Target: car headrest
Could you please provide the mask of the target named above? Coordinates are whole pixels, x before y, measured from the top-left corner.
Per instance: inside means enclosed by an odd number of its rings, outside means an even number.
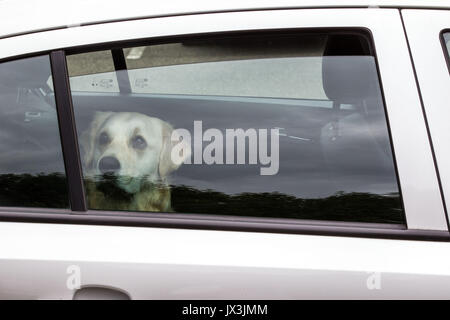
[[[330,35],[327,41],[322,62],[322,70],[323,88],[328,98],[333,101],[337,101],[341,103],[352,103],[361,101],[373,95],[377,95],[378,83],[375,60],[370,54],[367,42],[363,37],[356,35]]]

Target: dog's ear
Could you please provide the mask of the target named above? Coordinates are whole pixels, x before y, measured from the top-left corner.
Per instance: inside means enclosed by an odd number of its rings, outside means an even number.
[[[91,122],[89,127],[80,135],[79,143],[82,150],[82,160],[84,169],[87,170],[92,168],[94,157],[95,145],[97,133],[100,127],[108,117],[109,117],[115,112],[96,112]]]
[[[170,173],[177,169],[188,156],[188,148],[182,147],[178,156],[180,158],[175,161],[172,158],[172,151],[175,146],[181,142],[177,139],[174,140],[176,141],[172,141],[172,136],[173,132],[176,135],[171,125],[164,121],[161,121],[162,127],[162,147],[159,160],[159,174],[161,178],[165,177]],[[179,136],[177,134],[176,138]]]

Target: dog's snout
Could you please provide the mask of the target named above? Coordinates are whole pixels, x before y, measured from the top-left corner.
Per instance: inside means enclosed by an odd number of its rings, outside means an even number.
[[[121,166],[120,163],[116,157],[114,157],[109,156],[101,159],[99,163],[99,170],[100,170],[102,174],[109,173],[116,173],[120,170]]]

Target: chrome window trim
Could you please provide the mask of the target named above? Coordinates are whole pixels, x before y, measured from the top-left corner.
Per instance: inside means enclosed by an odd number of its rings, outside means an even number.
[[[227,231],[290,234],[349,237],[383,239],[450,242],[450,235],[447,231],[424,230],[408,230],[405,225],[370,223],[350,223],[346,222],[307,220],[225,216],[219,216],[199,214],[173,214],[100,211],[92,210],[84,212],[76,212],[65,209],[23,208],[0,207],[0,221],[9,222],[43,223],[62,224],[139,227]]]

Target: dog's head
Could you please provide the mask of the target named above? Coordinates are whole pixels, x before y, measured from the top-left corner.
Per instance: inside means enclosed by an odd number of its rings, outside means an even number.
[[[129,193],[135,193],[139,191],[143,183],[148,181],[152,182],[159,181],[178,168],[180,164],[173,161],[171,155],[172,149],[176,143],[171,141],[173,129],[168,123],[157,118],[138,113],[124,112],[97,112],[94,117],[89,128],[81,135],[80,143],[84,152],[83,163],[85,175],[90,176],[113,176],[118,187]]]

